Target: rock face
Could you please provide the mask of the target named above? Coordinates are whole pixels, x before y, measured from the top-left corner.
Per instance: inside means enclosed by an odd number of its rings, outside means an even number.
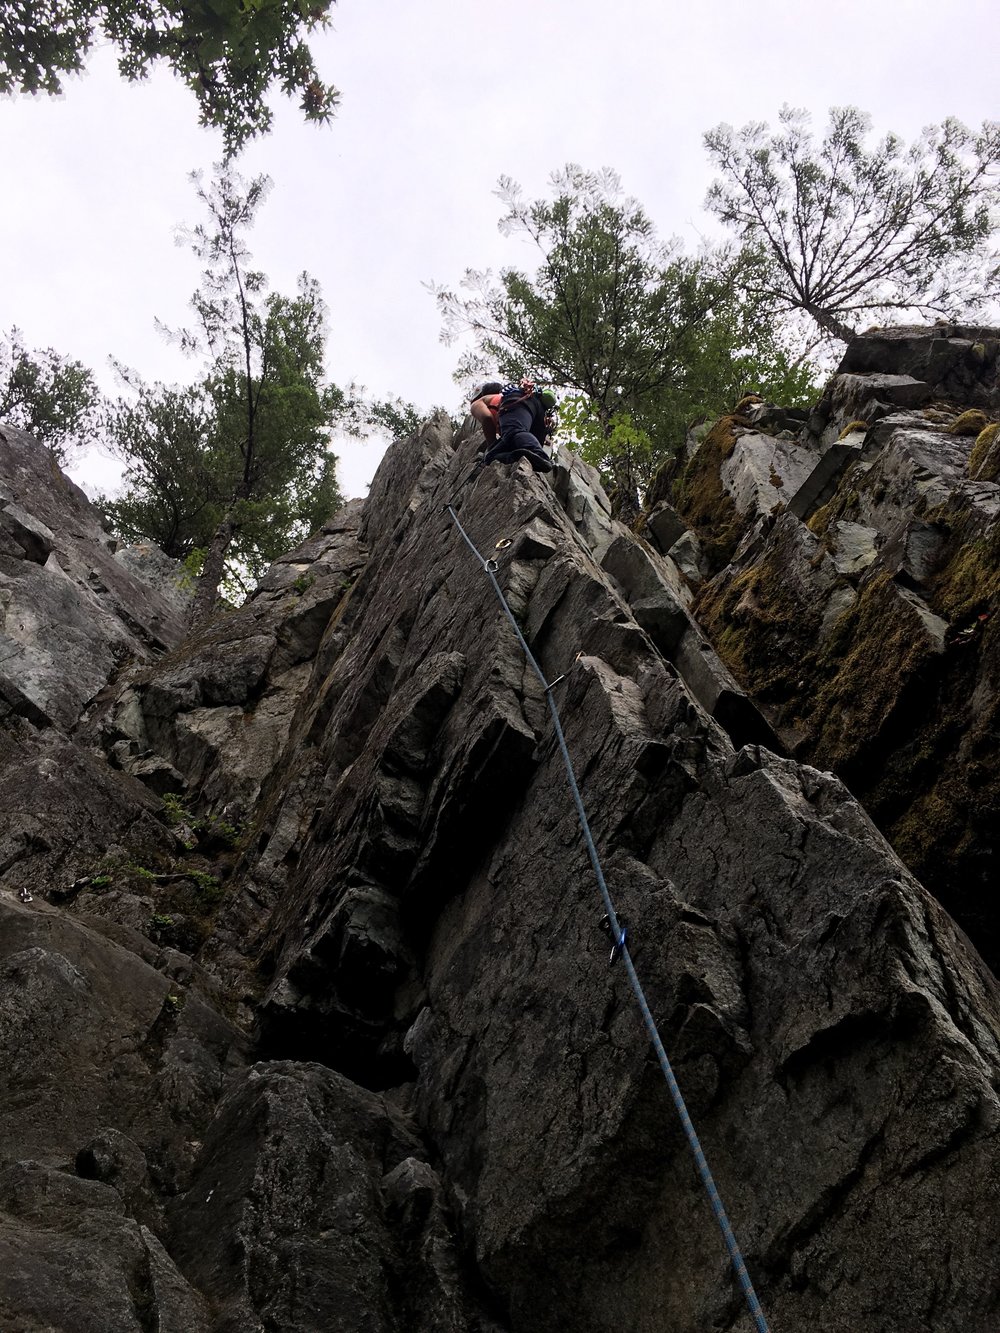
[[[699,514],[689,505],[688,518],[710,527],[713,513],[730,531],[729,546],[713,580],[700,591],[695,613],[725,662],[794,755],[840,774],[860,797],[902,857],[968,931],[994,970],[1000,967],[1000,921],[992,902],[1000,811],[1000,764],[996,758],[1000,549],[1000,483],[978,477],[976,432],[1000,414],[1000,330],[943,327],[935,330],[889,330],[855,340],[814,415],[817,435],[804,428],[798,442],[813,449],[814,471],[782,507],[740,502],[719,459],[702,450],[703,491],[717,498]],[[898,388],[907,375],[921,390]],[[742,443],[752,436],[747,428],[735,427]]]
[[[757,670],[790,683],[811,643],[850,661],[848,627],[870,615],[888,658],[906,640],[905,676],[947,656],[954,626],[927,591],[957,551],[990,539],[993,483],[970,482],[962,469],[972,440],[947,433],[959,405],[915,409],[894,404],[816,485],[813,474],[836,444],[834,409],[803,421],[763,405],[706,429],[645,542],[613,519],[596,475],[569,456],[548,480],[521,464],[467,481],[474,443],[441,417],[387,453],[365,504],[354,502],[272,570],[245,606],[155,661],[147,650],[60,725],[25,711],[10,719],[0,779],[20,813],[0,870],[0,1123],[0,1325],[23,1330],[376,1330],[380,1333],[639,1333],[751,1327],[620,963],[609,965],[599,901],[541,688],[449,506],[487,560],[551,686],[611,890],[629,925],[631,951],[773,1329],[884,1333],[995,1328],[1000,1316],[993,1238],[1000,1199],[1000,991],[968,939],[906,867],[838,777],[788,756],[830,739],[854,756],[900,704],[872,670],[822,713],[792,716]],[[929,403],[968,363],[908,345],[895,361],[844,373],[918,377],[943,364]],[[996,692],[977,675],[977,718],[989,718]],[[813,482],[807,515],[791,502]],[[983,627],[967,652],[985,660]]]
[[[0,663],[0,710],[27,718],[36,724],[65,730],[74,724],[86,705],[129,658],[145,659],[177,643],[184,627],[174,609],[151,589],[127,576],[115,559],[95,513],[82,491],[59,472],[50,455],[23,433],[4,426],[0,430],[0,632],[4,651]]]
[[[115,552],[116,560],[143,582],[151,586],[182,616],[188,616],[193,602],[193,580],[184,568],[182,563],[167,556],[158,546],[150,542],[143,542],[119,547]]]

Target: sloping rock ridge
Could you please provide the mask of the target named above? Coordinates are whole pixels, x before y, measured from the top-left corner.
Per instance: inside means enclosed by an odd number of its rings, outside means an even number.
[[[1000,994],[991,970],[834,774],[801,761],[813,732],[781,710],[726,634],[745,623],[727,596],[761,605],[754,569],[775,567],[811,614],[812,635],[843,635],[853,608],[882,597],[929,660],[956,628],[924,593],[948,550],[926,532],[960,493],[971,545],[989,538],[989,492],[965,473],[954,386],[987,415],[998,343],[969,330],[892,337],[870,365],[857,350],[843,374],[925,378],[925,406],[898,405],[838,442],[837,411],[902,389],[836,384],[807,421],[762,403],[703,432],[670,498],[662,494],[641,538],[614,520],[596,474],[568,454],[549,479],[523,465],[470,477],[474,438],[440,418],[389,451],[370,490],[271,570],[250,601],[194,639],[132,653],[59,717],[38,716],[14,660],[0,776],[11,817],[0,872],[0,1252],[0,1327],[22,1330],[374,1330],[387,1333],[647,1333],[751,1327],[620,963],[610,964],[598,897],[540,685],[448,505],[487,559],[552,687],[612,894],[629,924],[631,952],[774,1330],[985,1330],[1000,1322],[993,1238],[999,1193]],[[863,505],[836,510],[845,472],[861,466],[873,485]],[[844,684],[823,720],[849,746],[852,705]],[[908,513],[891,553],[871,516]],[[977,620],[968,653],[981,659],[990,621]],[[987,677],[977,683],[979,716],[992,707]],[[813,488],[807,515],[793,512],[792,496]],[[121,587],[153,597],[120,565]]]

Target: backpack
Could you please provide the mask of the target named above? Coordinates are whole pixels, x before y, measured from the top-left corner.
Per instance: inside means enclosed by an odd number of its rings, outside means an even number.
[[[535,393],[540,402],[542,410],[542,434],[540,438],[540,443],[547,444],[555,434],[558,426],[557,412],[558,402],[555,393],[548,389],[536,389]]]

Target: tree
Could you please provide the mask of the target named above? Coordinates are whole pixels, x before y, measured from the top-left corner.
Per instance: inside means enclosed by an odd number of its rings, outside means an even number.
[[[388,437],[393,440],[405,439],[415,434],[423,423],[439,408],[422,409],[398,396],[392,396],[382,399],[373,397],[364,386],[352,383],[348,389],[342,417],[339,424],[346,433],[356,438],[366,440],[373,435]]]
[[[339,389],[324,382],[325,308],[316,282],[303,273],[295,297],[267,294],[265,275],[251,268],[244,237],[270,184],[264,176],[247,183],[234,172],[224,169],[207,188],[194,176],[209,217],[185,235],[205,265],[201,285],[192,298],[198,326],[175,335],[188,353],[201,356],[207,369],[195,385],[182,390],[132,381],[138,400],[120,402],[109,418],[109,432],[128,467],[124,496],[104,506],[122,535],[144,534],[178,557],[203,553],[193,618],[198,625],[211,613],[223,578],[239,580],[241,569],[257,577],[271,560],[316,527],[341,504],[329,431],[344,399]]]
[[[747,257],[722,251],[686,257],[677,242],[660,242],[655,227],[636,200],[623,196],[620,179],[614,171],[587,172],[572,164],[551,176],[554,199],[527,202],[512,180],[502,177],[497,194],[507,209],[499,225],[503,234],[525,236],[535,245],[539,262],[534,275],[507,268],[498,275],[468,269],[462,285],[471,295],[435,288],[446,342],[469,331],[476,347],[461,360],[456,379],[495,371],[514,380],[525,373],[545,375],[571,396],[567,418],[589,458],[610,473],[619,507],[626,513],[637,508],[638,495],[661,460],[682,443],[686,424],[697,414],[731,405],[734,379],[747,373],[760,380],[781,351],[769,327],[753,317],[739,294]]]
[[[976,306],[984,296],[981,271],[996,222],[996,174],[1000,159],[1000,124],[986,121],[976,134],[953,118],[927,129],[909,149],[891,132],[869,150],[870,117],[855,108],[833,108],[823,143],[814,145],[807,112],[786,107],[781,110],[779,132],[772,134],[765,123],[750,123],[737,132],[723,123],[704,136],[709,156],[722,176],[711,186],[706,205],[761,255],[759,294],[775,311],[805,311],[826,334],[845,341],[854,335],[859,319],[881,319],[896,313],[951,316]]]
[[[233,156],[250,138],[267,131],[273,118],[264,98],[275,81],[288,96],[298,95],[307,120],[327,121],[339,100],[336,90],[320,81],[302,34],[328,24],[332,0],[203,0],[197,5],[178,0],[144,0],[138,5],[115,0],[14,0],[0,6],[0,92],[61,93],[64,75],[82,71],[87,53],[98,38],[108,40],[119,49],[119,72],[128,80],[144,79],[157,62],[166,62],[193,91],[199,103],[201,123],[222,128],[227,156]]]
[[[613,416],[610,431],[603,431],[582,394],[564,397],[559,407],[559,436],[572,443],[585,460],[613,479],[624,470],[641,493],[662,464],[674,457],[690,423],[720,416],[750,393],[789,407],[804,407],[818,399],[821,390],[813,362],[793,347],[791,335],[772,319],[757,316],[742,290],[736,287],[728,298],[723,298],[699,328],[687,351],[682,377],[651,398],[638,418],[624,411]]]
[[[135,383],[136,399],[119,401],[109,412],[106,429],[116,451],[126,464],[122,497],[99,502],[119,537],[130,542],[152,539],[172,558],[184,560],[203,551],[220,519],[226,481],[219,474],[212,403],[205,382],[183,388]]]
[[[83,435],[96,427],[100,396],[91,371],[78,361],[69,359],[50,348],[31,351],[25,348],[20,331],[15,327],[0,337],[0,420],[36,435],[49,450],[59,465],[65,465]]]

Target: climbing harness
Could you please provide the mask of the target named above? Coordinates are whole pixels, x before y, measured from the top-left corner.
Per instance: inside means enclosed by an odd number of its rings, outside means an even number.
[[[498,567],[496,559],[483,557],[463,527],[452,505],[444,505],[461,536],[488,576],[504,614],[512,627],[527,661],[543,687],[574,803],[605,911],[602,926],[611,936],[613,943],[609,965],[621,960],[624,966],[702,1181],[757,1333],[770,1332],[733,1231],[635,969],[627,944],[628,924],[616,914],[592,835],[568,750],[558,710],[552,692],[565,675],[549,683],[530,649],[496,578]],[[506,549],[498,541],[496,549]]]

